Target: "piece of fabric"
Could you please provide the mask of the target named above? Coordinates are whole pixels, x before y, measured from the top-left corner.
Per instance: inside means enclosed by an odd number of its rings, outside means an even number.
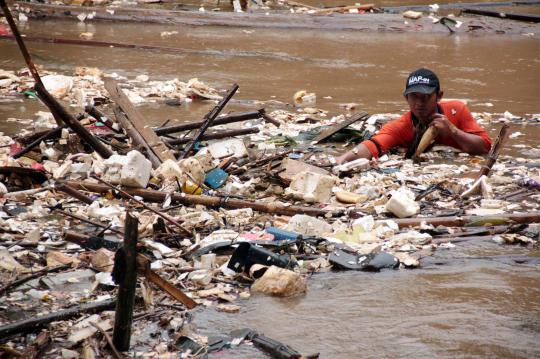
[[[383,126],[380,131],[371,138],[372,140],[368,140],[362,142],[369,150],[373,157],[377,158],[393,148],[398,146],[408,148],[415,136],[415,126],[413,122],[411,112],[409,111],[396,120],[390,122]],[[439,107],[447,118],[452,123],[459,129],[465,132],[480,136],[484,140],[487,151],[491,148],[492,141],[487,133],[476,121],[472,116],[467,106],[461,101],[454,100],[454,101],[439,102]],[[455,140],[448,136],[438,136],[435,142],[436,145],[444,145],[459,148]],[[373,141],[374,139],[380,146],[380,152],[379,150]]]

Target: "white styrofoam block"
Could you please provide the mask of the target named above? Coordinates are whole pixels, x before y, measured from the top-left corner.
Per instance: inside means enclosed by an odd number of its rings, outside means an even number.
[[[392,196],[386,204],[386,210],[396,215],[397,217],[402,218],[409,217],[418,213],[420,209],[419,205],[414,200],[415,196],[413,192],[409,189],[404,187],[392,192]]]
[[[219,159],[230,156],[240,158],[248,155],[247,150],[242,139],[230,139],[225,141],[215,142],[208,146],[208,150],[214,158]]]
[[[309,236],[318,236],[332,232],[332,226],[323,220],[318,219],[318,218],[302,214],[298,214],[291,217],[286,227],[286,231],[287,230]]]
[[[127,153],[126,160],[121,171],[121,184],[124,185],[134,187],[146,188],[149,180],[152,168],[151,162],[147,159],[138,151],[133,150]]]
[[[309,203],[324,202],[328,202],[330,199],[335,181],[332,176],[324,175],[307,171],[303,171],[294,176],[289,187],[285,190],[285,194],[298,199],[302,199]]]
[[[103,160],[103,165],[105,166],[103,174],[103,179],[113,184],[120,184],[121,180],[121,174],[122,168],[127,160],[126,156],[118,155],[119,154],[114,154],[104,161]]]

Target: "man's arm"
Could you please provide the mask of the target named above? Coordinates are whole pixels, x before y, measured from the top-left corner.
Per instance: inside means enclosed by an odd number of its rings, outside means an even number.
[[[438,130],[438,136],[449,137],[455,141],[461,150],[473,155],[481,155],[489,153],[489,147],[483,137],[475,134],[466,132],[456,127],[447,119],[445,115],[436,113],[433,117],[433,120],[430,125],[434,127]]]
[[[340,164],[360,158],[372,159],[373,157],[377,158],[385,153],[392,148],[400,145],[405,146],[411,140],[413,135],[410,118],[404,115],[396,120],[391,121],[384,125],[377,134],[376,134],[369,140],[364,141],[352,150],[336,158],[336,162]]]
[[[364,158],[371,159],[372,155],[367,146],[362,143],[358,144],[353,150],[347,152],[338,157],[336,157],[336,162],[337,164],[341,164],[355,160],[360,158]]]

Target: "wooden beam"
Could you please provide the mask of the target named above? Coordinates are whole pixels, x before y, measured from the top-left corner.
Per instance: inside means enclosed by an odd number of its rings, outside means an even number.
[[[161,162],[163,162],[169,159],[176,160],[173,154],[161,139],[156,135],[148,122],[131,102],[115,80],[111,79],[105,79],[105,88],[108,92],[111,98],[122,110],[126,115],[128,120],[136,131],[139,133],[146,143],[148,147]]]
[[[113,333],[113,342],[116,348],[121,351],[128,351],[130,345],[131,329],[133,318],[133,310],[135,302],[135,292],[137,280],[137,254],[138,226],[138,220],[127,212],[126,219],[123,252],[124,260],[123,258],[124,265],[121,270],[124,272],[123,279],[119,284],[116,307],[114,328]]]

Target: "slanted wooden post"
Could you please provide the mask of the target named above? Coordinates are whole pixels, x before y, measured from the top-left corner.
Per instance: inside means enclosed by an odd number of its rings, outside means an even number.
[[[138,220],[127,212],[126,216],[124,236],[124,244],[123,248],[125,257],[125,263],[123,280],[120,282],[118,291],[113,336],[113,342],[116,348],[120,351],[125,351],[129,350],[131,333],[131,329],[133,317],[133,311],[135,300],[135,291],[137,278],[136,261],[136,248],[138,236]]]

